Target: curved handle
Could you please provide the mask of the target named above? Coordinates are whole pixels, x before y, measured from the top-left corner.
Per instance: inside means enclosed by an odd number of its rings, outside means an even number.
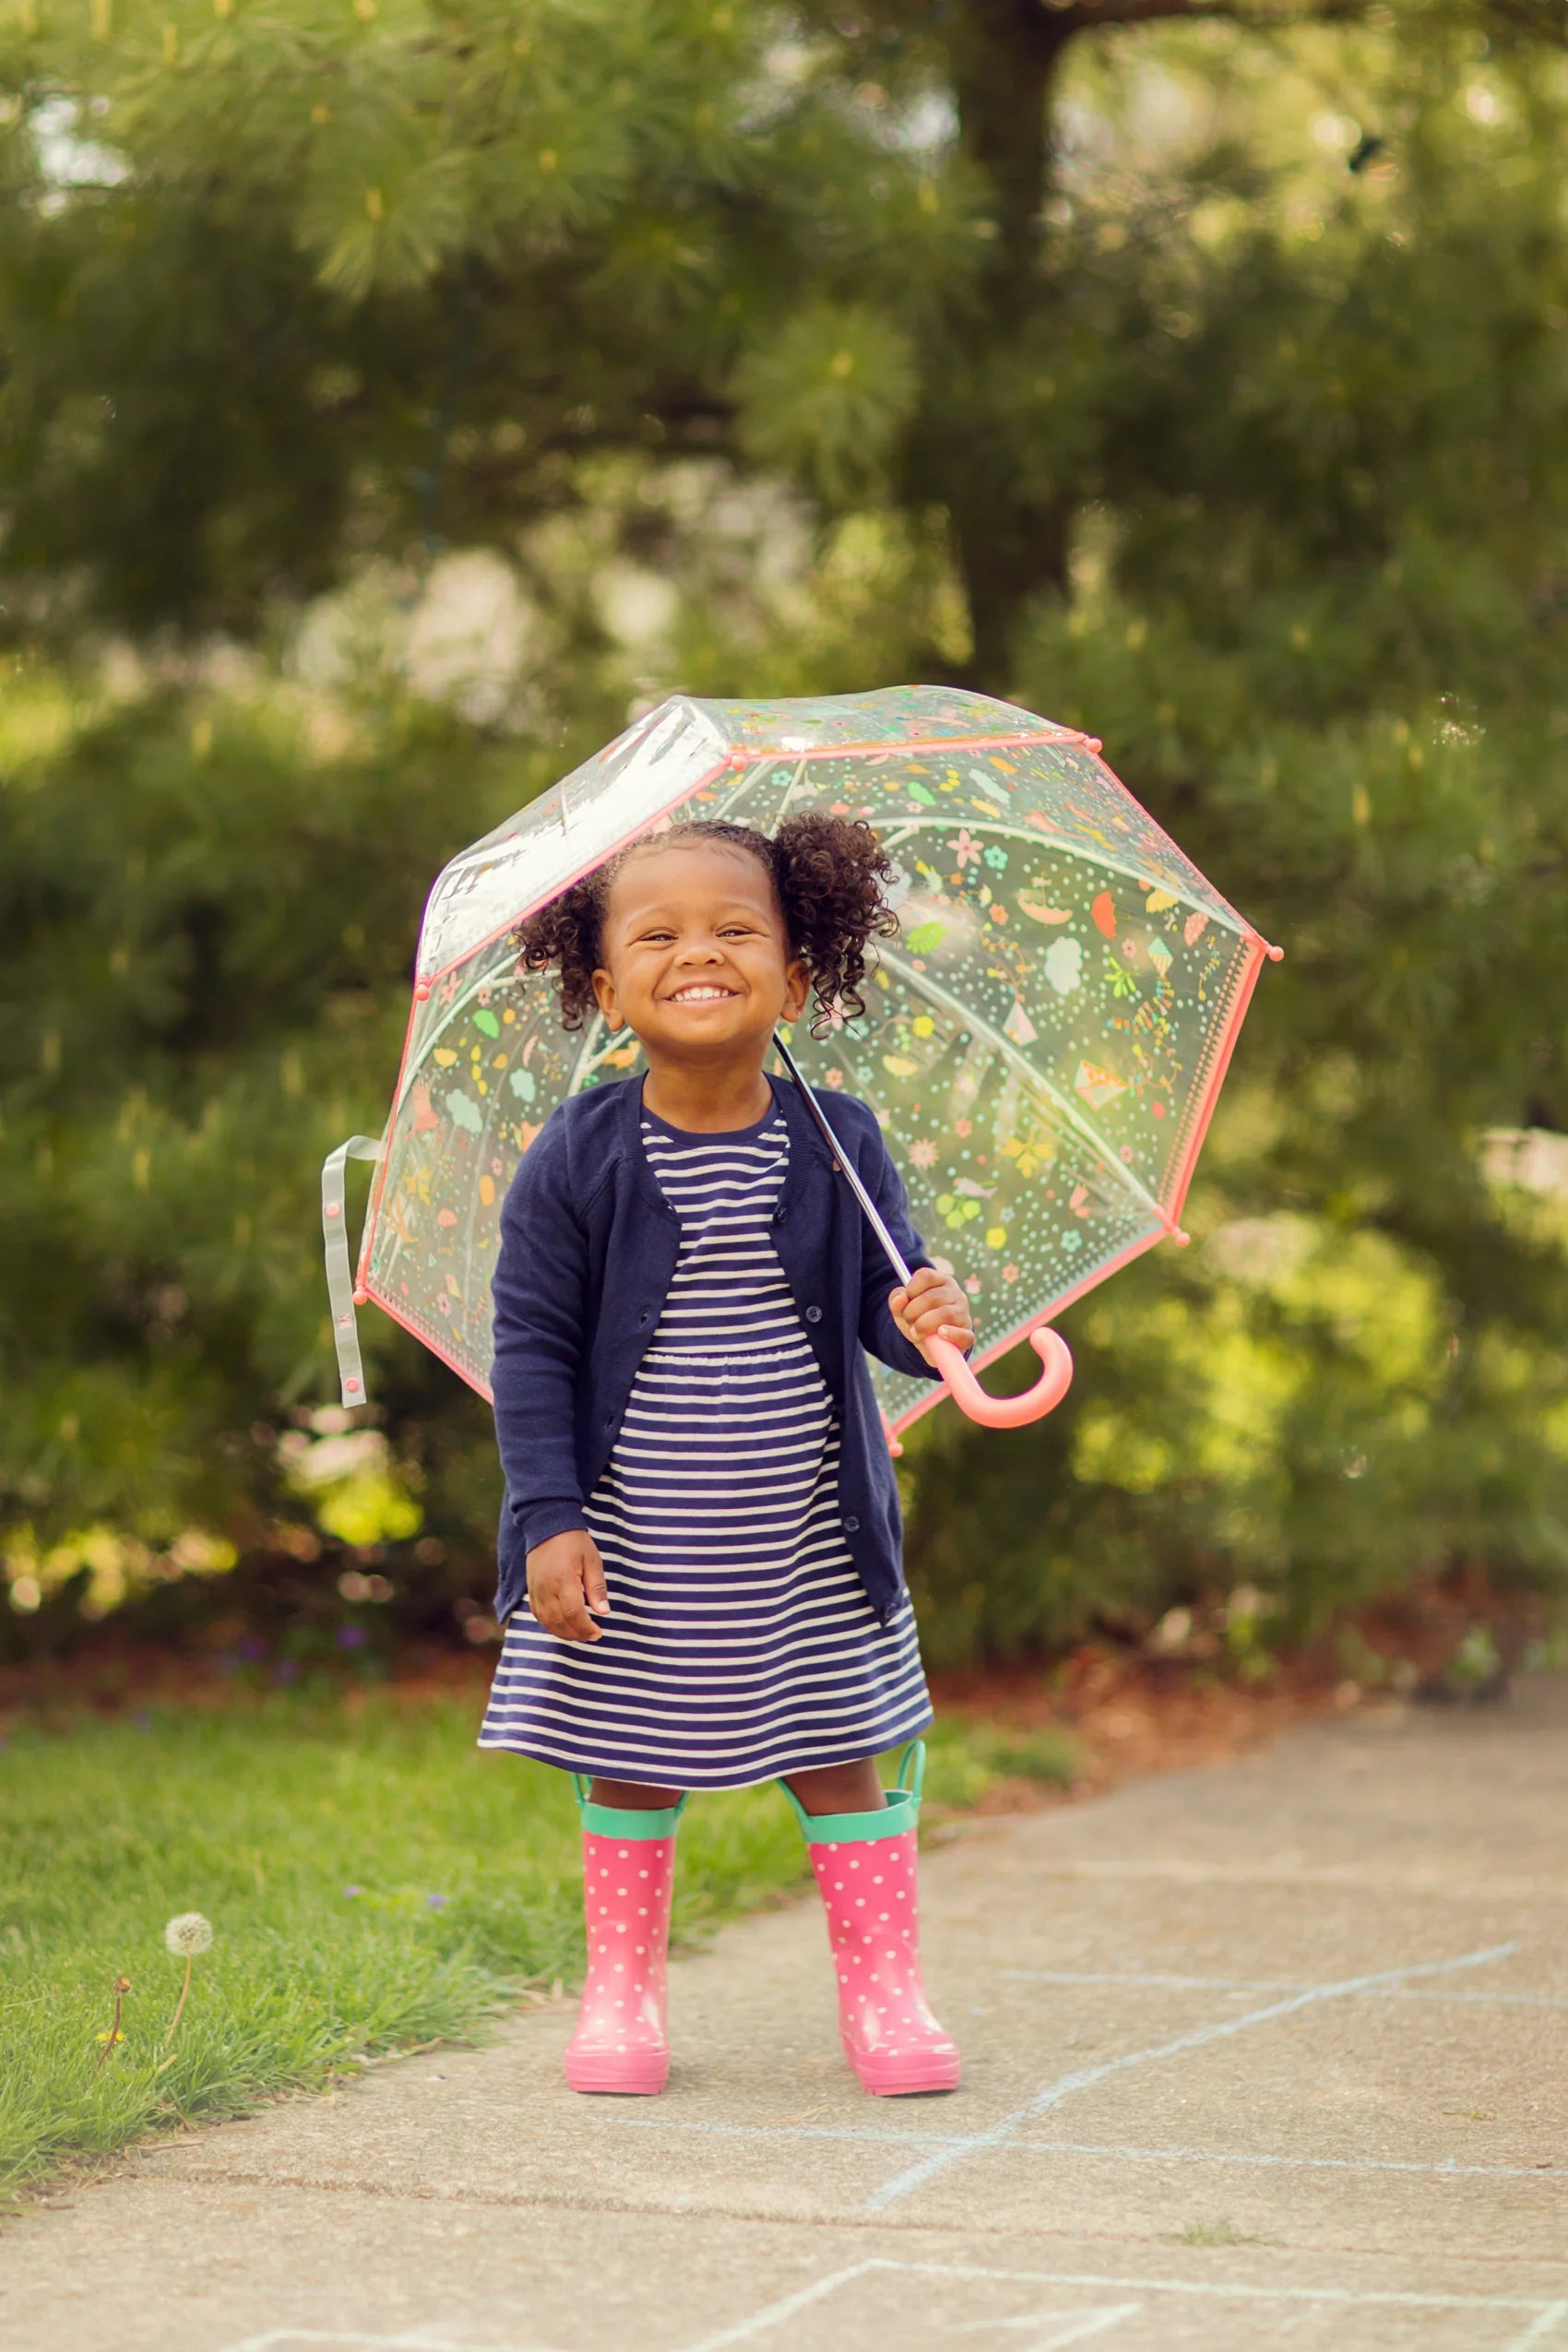
[[[951,1342],[939,1338],[928,1343],[932,1359],[951,1396],[965,1414],[975,1422],[992,1428],[1016,1428],[1043,1418],[1062,1401],[1073,1379],[1074,1360],[1066,1343],[1054,1329],[1043,1325],[1028,1332],[1028,1339],[1045,1368],[1033,1388],[1022,1394],[1004,1397],[994,1397],[982,1388],[961,1351]]]

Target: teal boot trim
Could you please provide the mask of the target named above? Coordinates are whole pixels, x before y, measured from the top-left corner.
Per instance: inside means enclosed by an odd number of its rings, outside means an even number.
[[[779,1783],[797,1818],[807,1845],[836,1845],[876,1842],[917,1827],[925,1767],[924,1741],[910,1741],[899,1758],[896,1786],[887,1791],[887,1804],[880,1811],[821,1816],[809,1815],[785,1780]]]
[[[592,1802],[588,1794],[590,1779],[575,1772],[571,1776],[585,1833],[633,1841],[652,1840],[673,1835],[688,1798],[683,1793],[673,1807],[653,1810],[612,1809]]]

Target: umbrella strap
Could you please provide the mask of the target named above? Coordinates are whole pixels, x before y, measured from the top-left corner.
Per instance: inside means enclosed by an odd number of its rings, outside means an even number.
[[[348,1245],[345,1165],[348,1158],[374,1162],[383,1158],[384,1139],[354,1135],[335,1148],[323,1162],[321,1183],[326,1275],[343,1405],[349,1408],[365,1403],[364,1375],[357,1331],[355,1288]]]

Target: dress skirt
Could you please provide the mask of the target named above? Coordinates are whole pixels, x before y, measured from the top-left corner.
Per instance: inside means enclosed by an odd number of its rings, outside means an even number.
[[[771,1243],[771,1213],[787,1166],[788,1135],[777,1111],[741,1135],[684,1135],[644,1115],[644,1143],[657,1178],[683,1220],[680,1255],[665,1310],[637,1373],[614,1450],[584,1515],[604,1562],[611,1605],[599,1644],[568,1643],[546,1632],[522,1606],[509,1621],[480,1741],[585,1773],[659,1787],[708,1789],[748,1786],[802,1769],[852,1762],[921,1734],[932,1717],[909,1601],[885,1625],[872,1609],[843,1538],[837,1491],[838,1420]]]

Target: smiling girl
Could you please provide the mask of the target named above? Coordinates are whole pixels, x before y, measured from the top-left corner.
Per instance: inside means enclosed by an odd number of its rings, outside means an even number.
[[[868,939],[897,930],[881,891],[890,864],[866,826],[803,814],[769,837],[731,824],[684,825],[638,841],[522,925],[519,969],[556,971],[568,1029],[594,1011],[640,1040],[647,1074],[583,1091],[558,1108],[525,1156],[504,1208],[495,1301],[494,1409],[505,1481],[497,1610],[507,1629],[481,1742],[545,1760],[576,1775],[584,1824],[588,1976],[565,2073],[579,2091],[658,2092],[668,2076],[664,1983],[676,1823],[687,1792],[781,1780],[802,1823],[829,1918],[845,2050],[864,2087],[882,2094],[952,2088],[959,2056],[924,2002],[917,1947],[914,1835],[929,1703],[901,1562],[898,1498],[864,1351],[908,1373],[928,1372],[931,1341],[973,1342],[965,1294],[926,1257],[873,1112],[841,1092],[819,1098],[840,1157],[854,1166],[914,1272],[890,1291],[883,1254],[798,1090],[766,1072],[776,1025],[859,1013]],[[909,1741],[899,1788],[885,1793],[874,1755]]]

